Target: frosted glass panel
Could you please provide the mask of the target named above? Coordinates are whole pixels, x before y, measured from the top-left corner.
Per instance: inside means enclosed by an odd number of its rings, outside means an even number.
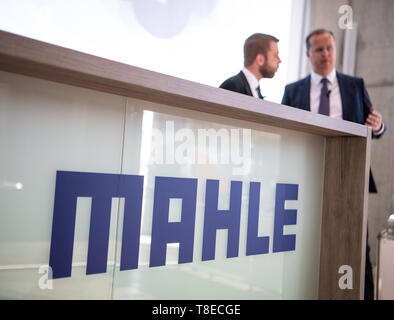
[[[109,268],[107,273],[86,277],[86,252],[90,218],[90,198],[78,198],[73,263],[72,278],[53,280],[53,290],[39,288],[40,281],[45,285],[46,268],[41,268],[48,264],[53,212],[56,171],[61,170],[120,173],[124,116],[126,98],[73,87],[4,72],[0,72],[0,220],[0,298],[26,299],[57,298],[110,298],[113,272]],[[112,224],[109,254],[109,260],[114,260],[117,202],[113,200],[112,211]]]
[[[324,138],[270,127],[177,109],[132,99],[128,99],[127,127],[142,116],[142,147],[139,154],[140,162],[138,166],[133,155],[137,137],[126,130],[123,169],[124,174],[140,174],[144,176],[144,196],[138,269],[121,271],[117,267],[115,274],[114,298],[127,299],[311,299],[317,298],[324,149]],[[192,263],[178,263],[180,252],[180,243],[175,242],[167,244],[165,265],[152,267],[152,225],[155,196],[160,190],[155,187],[158,177],[192,178],[197,180],[196,205]],[[239,249],[237,257],[227,258],[227,237],[234,237],[225,229],[216,230],[216,247],[214,260],[203,260],[204,220],[206,201],[207,180],[219,180],[218,210],[229,210],[231,180],[242,183],[242,192],[239,234]],[[284,252],[273,252],[276,191],[277,184],[298,185],[298,200],[285,201],[285,210],[297,209],[297,224],[283,226],[283,235],[296,234],[296,250]],[[260,205],[257,235],[269,237],[269,248],[266,254],[246,255],[250,182],[260,182]],[[169,199],[168,222],[181,223],[181,199]],[[204,132],[207,137],[205,147],[203,141]],[[120,247],[120,230],[118,237]]]
[[[324,150],[324,137],[295,132],[171,107],[8,73],[0,72],[0,224],[0,298],[35,299],[317,299]],[[71,241],[71,247],[63,248],[67,238]],[[95,189],[97,193],[86,193],[86,188]],[[68,262],[71,270],[62,269]],[[73,218],[76,223],[67,229]],[[48,279],[51,270],[54,279]]]

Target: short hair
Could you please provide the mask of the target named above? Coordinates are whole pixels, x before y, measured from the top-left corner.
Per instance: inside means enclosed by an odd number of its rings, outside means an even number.
[[[325,29],[321,28],[313,31],[307,36],[306,41],[306,47],[307,51],[310,49],[310,45],[309,41],[312,36],[328,33],[332,35],[333,39],[335,39],[334,35],[332,31]]]
[[[256,58],[257,54],[263,54],[266,59],[268,50],[269,52],[271,42],[279,42],[279,39],[273,36],[265,34],[259,33],[255,33],[246,39],[244,45],[244,67],[248,66],[252,64]]]

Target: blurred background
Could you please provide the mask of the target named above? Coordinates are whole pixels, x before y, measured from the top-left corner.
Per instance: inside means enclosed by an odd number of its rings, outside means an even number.
[[[217,87],[227,78],[239,72],[243,65],[243,43],[248,36],[256,32],[269,33],[280,39],[279,54],[282,62],[274,78],[261,81],[261,89],[267,100],[280,103],[285,85],[306,76],[310,69],[305,54],[304,38],[312,29],[325,28],[332,30],[335,36],[337,48],[337,71],[364,78],[372,103],[381,114],[388,129],[383,138],[372,142],[371,164],[378,190],[378,194],[371,194],[369,198],[369,239],[372,265],[376,265],[377,237],[390,213],[394,213],[394,117],[393,109],[394,93],[394,66],[392,60],[394,56],[394,1],[390,0],[276,0],[81,0],[1,0],[0,5],[0,29],[6,31],[154,71]]]

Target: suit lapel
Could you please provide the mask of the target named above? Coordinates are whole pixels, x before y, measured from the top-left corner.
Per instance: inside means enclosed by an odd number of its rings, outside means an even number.
[[[242,82],[245,89],[246,94],[250,96],[253,96],[251,89],[247,80],[246,77],[242,71],[240,71],[239,74],[239,76]]]
[[[301,105],[303,109],[309,111],[311,110],[310,105],[310,93],[311,81],[311,77],[310,75],[305,78],[306,79],[302,82],[302,86],[300,87],[301,101]]]
[[[351,106],[351,101],[348,100],[351,98],[346,92],[350,92],[348,86],[349,88],[349,85],[346,80],[342,73],[337,72],[336,74],[338,82],[338,84],[340,92],[342,107],[342,118],[345,120],[351,120],[350,117],[349,107]]]

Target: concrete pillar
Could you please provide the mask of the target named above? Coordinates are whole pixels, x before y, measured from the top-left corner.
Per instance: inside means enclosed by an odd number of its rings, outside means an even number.
[[[371,161],[375,180],[378,190],[378,194],[372,194],[369,199],[369,241],[371,248],[371,263],[376,264],[376,255],[377,235],[386,221],[390,213],[394,213],[394,86],[394,65],[393,61],[394,53],[394,0],[379,0],[375,1],[361,0],[354,0],[350,2],[353,8],[354,20],[358,22],[358,38],[355,75],[364,78],[371,100],[375,107],[383,116],[384,121],[388,128],[384,136],[380,139],[373,141]]]
[[[369,198],[369,215],[368,219],[369,229],[369,241],[371,249],[370,255],[372,264],[376,265],[376,237],[390,213],[394,213],[394,73],[394,64],[393,60],[394,54],[394,0],[379,0],[375,1],[365,0],[335,0],[331,1],[319,0],[309,0],[310,14],[309,29],[325,28],[333,31],[336,40],[337,50],[337,70],[342,72],[343,55],[343,46],[345,31],[339,27],[338,22],[341,16],[338,9],[343,5],[349,5],[352,9],[354,22],[357,22],[358,28],[356,57],[355,76],[364,78],[371,100],[376,109],[383,115],[383,119],[388,129],[383,138],[373,140],[372,145],[371,164],[378,190],[378,194],[371,194]]]

